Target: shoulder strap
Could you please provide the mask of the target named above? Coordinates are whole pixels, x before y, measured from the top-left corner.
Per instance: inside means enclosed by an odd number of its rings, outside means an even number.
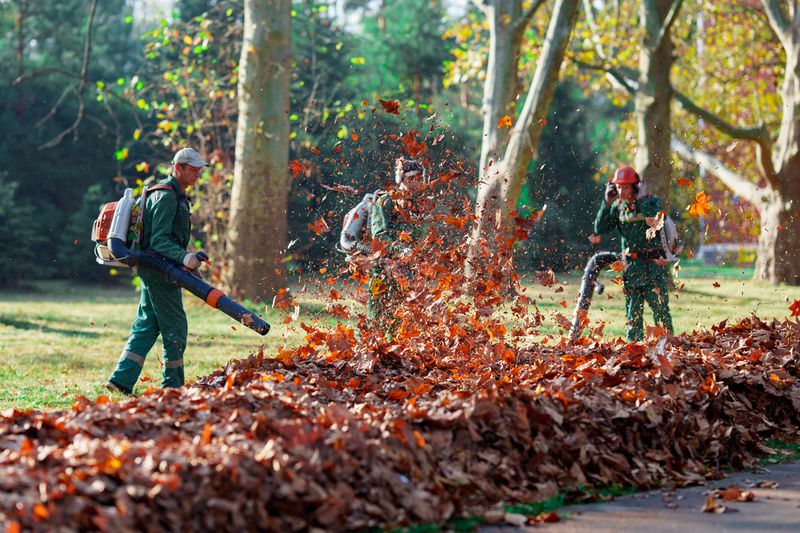
[[[162,183],[163,184],[158,184],[148,187],[145,189],[145,193],[148,193],[159,190],[168,190],[176,194],[177,196],[177,194],[175,190],[172,186],[168,184]]]
[[[141,245],[143,242],[145,227],[145,216],[146,200],[149,193],[152,192],[162,190],[169,190],[174,194],[177,201],[178,197],[176,190],[171,185],[164,183],[160,183],[144,188],[140,198],[140,207],[139,212],[140,222],[136,238],[136,242]]]

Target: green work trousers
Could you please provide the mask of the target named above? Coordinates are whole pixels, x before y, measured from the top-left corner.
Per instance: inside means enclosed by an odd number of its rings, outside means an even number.
[[[373,271],[373,276],[370,280],[369,285],[369,298],[367,308],[367,317],[369,321],[383,331],[387,338],[391,341],[399,324],[399,320],[394,314],[398,306],[402,300],[402,295],[398,286],[394,280],[390,280],[382,270]]]
[[[142,370],[146,356],[161,333],[163,346],[162,367],[162,387],[181,387],[184,383],[184,370],[183,355],[186,347],[188,328],[187,319],[183,308],[181,289],[175,285],[162,281],[146,281],[142,278],[140,299],[136,318],[133,324],[130,335],[114,371],[109,380],[127,392],[131,392]]]
[[[666,285],[647,285],[643,286],[625,287],[627,324],[627,335],[628,341],[638,341],[644,339],[644,325],[643,321],[644,303],[647,302],[653,312],[656,324],[665,328],[671,335],[674,331],[670,312],[668,291]]]

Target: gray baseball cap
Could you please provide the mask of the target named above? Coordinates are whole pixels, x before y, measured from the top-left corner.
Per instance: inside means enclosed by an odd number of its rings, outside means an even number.
[[[208,163],[202,159],[197,151],[192,148],[185,148],[180,150],[174,155],[173,164],[183,163],[188,164],[194,167],[203,167],[208,166]]]

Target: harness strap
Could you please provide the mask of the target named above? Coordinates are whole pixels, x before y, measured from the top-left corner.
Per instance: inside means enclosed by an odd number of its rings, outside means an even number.
[[[145,187],[140,198],[140,207],[138,216],[140,217],[139,231],[137,232],[136,243],[140,245],[142,244],[144,236],[145,215],[146,199],[149,193],[160,190],[168,190],[174,193],[177,201],[178,197],[176,190],[171,185],[161,183],[163,184],[157,184],[149,187]]]

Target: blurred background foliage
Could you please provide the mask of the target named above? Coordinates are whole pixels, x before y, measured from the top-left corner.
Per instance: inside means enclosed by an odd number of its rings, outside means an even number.
[[[224,230],[232,180],[237,113],[236,90],[242,27],[242,0],[175,0],[162,14],[142,0],[98,0],[83,88],[80,86],[91,1],[0,0],[0,179],[0,241],[5,257],[0,268],[0,285],[18,284],[26,279],[59,278],[92,281],[128,278],[94,264],[89,231],[101,203],[115,200],[126,186],[138,186],[167,174],[172,153],[186,144],[198,148],[213,164],[193,194],[195,245],[216,257],[224,253]],[[314,269],[336,256],[334,248],[343,214],[365,194],[389,182],[399,137],[413,129],[427,142],[434,172],[452,160],[467,161],[474,167],[480,148],[481,69],[485,68],[485,40],[480,19],[467,8],[436,0],[395,0],[391,2],[296,0],[292,14],[294,55],[290,117],[292,127],[289,267]],[[520,202],[519,211],[548,210],[520,251],[520,268],[570,270],[582,265],[592,251],[586,240],[603,187],[597,182],[611,153],[617,158],[615,141],[627,114],[610,93],[586,90],[577,73],[563,78],[552,107],[558,119],[548,123]],[[526,36],[526,61],[532,63],[545,26],[534,23]],[[400,101],[400,115],[385,113],[378,99]],[[322,217],[333,230],[319,236],[308,225]],[[76,128],[55,142],[78,118],[82,96],[85,108]],[[334,191],[337,185],[353,187],[357,195]]]

